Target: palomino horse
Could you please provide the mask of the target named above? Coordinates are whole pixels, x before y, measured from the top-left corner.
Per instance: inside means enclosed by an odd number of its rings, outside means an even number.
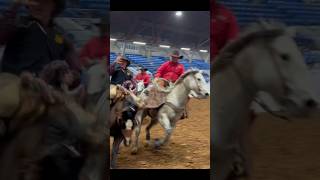
[[[237,179],[237,177],[245,175],[250,178],[251,164],[248,145],[250,137],[250,105],[255,98],[258,92],[268,92],[286,111],[296,115],[301,115],[316,107],[317,104],[312,89],[309,74],[302,55],[295,43],[292,36],[294,35],[292,29],[288,28],[281,24],[262,22],[253,25],[248,28],[241,37],[227,45],[221,52],[212,67],[212,80],[214,83],[213,90],[214,94],[212,104],[212,114],[213,119],[211,128],[212,132],[211,141],[213,155],[211,161],[213,170],[211,180],[218,180]]]
[[[131,92],[119,85],[111,85],[110,90],[113,94],[111,99],[110,124],[110,136],[114,137],[112,152],[111,168],[116,168],[116,161],[119,150],[120,144],[124,141],[124,146],[129,146],[131,141],[131,135],[136,123],[135,124],[134,117],[135,119],[136,110],[143,107],[143,102]]]
[[[160,140],[156,140],[153,145],[157,148],[161,146],[166,144],[169,140],[177,121],[180,119],[185,109],[186,104],[191,90],[197,94],[197,98],[207,98],[209,94],[204,87],[205,83],[205,80],[200,70],[192,70],[185,73],[177,80],[173,86],[172,90],[167,95],[163,104],[156,108],[146,108],[138,111],[136,116],[137,126],[135,129],[135,138],[133,142],[132,151],[133,154],[137,153],[138,149],[138,140],[140,132],[143,119],[148,115],[151,117],[151,121],[146,130],[146,140],[149,142],[151,138],[150,135],[150,130],[156,123],[160,122],[161,126],[165,129],[165,137]]]

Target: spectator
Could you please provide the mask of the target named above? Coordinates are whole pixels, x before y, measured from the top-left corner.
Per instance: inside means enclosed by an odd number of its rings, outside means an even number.
[[[134,79],[137,80],[142,80],[144,83],[145,88],[149,85],[150,81],[150,77],[147,73],[147,70],[149,69],[141,67],[140,69],[140,73],[138,73]]]
[[[130,71],[127,68],[130,64],[131,63],[129,59],[125,56],[119,55],[116,60],[114,64],[111,65],[111,69],[110,73],[112,77],[111,78],[111,84],[118,84],[122,85],[125,81],[130,80],[132,80],[132,75]]]

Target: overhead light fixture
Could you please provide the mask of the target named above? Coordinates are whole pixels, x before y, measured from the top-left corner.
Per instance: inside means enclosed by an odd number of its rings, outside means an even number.
[[[110,38],[110,41],[116,41],[118,40],[114,38]]]
[[[145,44],[147,43],[143,42],[134,41],[133,44],[143,45],[147,45]]]
[[[178,11],[174,14],[179,17],[182,16],[182,11]]]
[[[170,46],[166,45],[159,45],[159,47],[164,48],[170,48]]]
[[[205,50],[200,50],[200,52],[208,53],[207,52],[209,51]]]
[[[181,48],[181,50],[190,51],[190,48]]]

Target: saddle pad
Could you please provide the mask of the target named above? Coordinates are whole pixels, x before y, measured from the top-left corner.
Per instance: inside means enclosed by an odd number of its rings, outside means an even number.
[[[146,108],[156,108],[165,103],[166,98],[167,94],[168,93],[158,91],[156,87],[154,86],[150,86],[142,92],[140,96],[144,102]]]

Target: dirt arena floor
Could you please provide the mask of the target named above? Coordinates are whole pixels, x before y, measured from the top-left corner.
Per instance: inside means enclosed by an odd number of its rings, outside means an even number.
[[[306,119],[295,119],[291,122],[287,122],[270,116],[266,114],[260,114],[253,129],[253,143],[254,167],[253,180],[264,180],[320,180],[320,116]]]
[[[189,111],[189,118],[179,121],[168,145],[163,147],[159,150],[152,149],[151,147],[145,147],[145,130],[146,124],[143,125],[140,137],[140,148],[137,155],[130,155],[130,149],[123,146],[121,146],[117,164],[119,169],[172,169],[209,169],[210,165],[210,111],[209,113],[210,105],[210,99],[202,100],[197,100],[193,99],[188,103]],[[162,137],[164,132],[161,126],[158,123],[151,131],[151,139]],[[112,141],[111,139],[110,146]]]

